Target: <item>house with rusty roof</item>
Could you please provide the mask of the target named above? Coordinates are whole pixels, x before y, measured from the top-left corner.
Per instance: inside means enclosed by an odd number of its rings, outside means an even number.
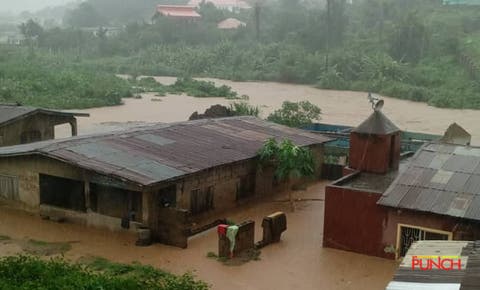
[[[283,190],[286,185],[275,180],[273,168],[258,169],[256,158],[258,151],[268,138],[288,139],[300,146],[307,146],[311,148],[318,164],[317,173],[320,174],[323,155],[323,144],[329,137],[279,125],[251,117],[233,117],[227,118],[198,120],[167,124],[159,124],[122,131],[0,148],[0,197],[9,203],[54,219],[63,219],[84,224],[119,229],[121,225],[133,228],[138,225],[150,228],[155,241],[186,248],[188,237],[194,232],[193,223],[200,227],[202,221],[209,222],[220,214],[252,198]]]
[[[391,282],[387,285],[386,290],[410,290],[414,289],[431,290],[471,290],[480,289],[479,269],[480,267],[480,241],[415,241],[406,254],[398,268]]]
[[[387,208],[387,218],[384,224],[384,242],[395,247],[395,253],[398,258],[404,256],[413,241],[422,240],[475,240],[480,239],[480,148],[471,146],[443,143],[430,143],[425,146],[414,155],[403,172],[398,176],[384,193],[377,203],[381,206]]]
[[[182,20],[193,21],[201,19],[201,15],[196,11],[196,7],[192,5],[157,5],[156,10],[156,14],[155,12],[154,18],[159,17],[166,17],[170,19],[177,19]]]
[[[16,104],[0,104],[0,147],[41,141],[55,138],[55,127],[64,124],[70,124],[72,137],[77,135],[77,122],[76,117],[88,117],[88,114],[65,112],[50,110],[39,108],[23,106]]]
[[[420,240],[467,240],[480,239],[480,148],[460,144],[446,143],[445,140],[453,140],[444,137],[443,141],[433,141],[425,144],[413,155],[401,155],[399,147],[399,130],[381,111],[376,111],[364,122],[352,131],[350,137],[350,153],[349,166],[344,168],[344,177],[327,186],[325,194],[324,246],[392,259],[405,256],[412,242]]]

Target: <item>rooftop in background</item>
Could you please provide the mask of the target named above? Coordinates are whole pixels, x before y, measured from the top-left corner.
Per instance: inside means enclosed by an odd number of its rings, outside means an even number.
[[[410,248],[394,276],[393,281],[389,283],[386,290],[409,290],[413,289],[434,290],[469,290],[480,289],[480,279],[478,279],[478,270],[480,266],[480,242],[452,241],[416,241]],[[460,257],[462,266],[460,271],[457,269],[448,271],[444,270],[435,270],[420,271],[417,265],[416,269],[412,269],[412,258],[415,256],[435,256]],[[449,263],[445,263],[445,267],[450,267]],[[423,261],[423,266],[426,267],[426,261]]]
[[[363,134],[367,134],[386,135],[400,131],[400,129],[380,111],[374,111],[366,120],[357,127],[352,130],[352,132]]]
[[[160,124],[127,130],[98,135],[86,136],[0,148],[0,158],[12,156],[41,155],[56,159],[90,170],[103,174],[127,180],[142,185],[148,185],[175,178],[217,166],[254,158],[263,144],[268,138],[289,139],[299,146],[305,146],[323,143],[331,139],[324,136],[267,122],[253,117],[234,117],[230,118],[200,120],[167,124]]]
[[[378,203],[385,206],[401,208],[475,220],[480,220],[480,148],[460,145],[437,143],[429,143],[420,149],[415,155],[404,172],[400,174],[381,198]]]
[[[197,7],[203,2],[207,3],[211,3],[215,6],[220,9],[226,9],[230,10],[239,9],[250,9],[251,7],[246,1],[242,0],[190,0],[187,5],[191,5]]]
[[[246,23],[239,20],[235,18],[228,18],[218,23],[217,26],[220,29],[237,29],[241,27],[245,27],[246,25]]]
[[[89,114],[81,113],[75,113],[58,111],[32,107],[17,105],[19,104],[0,104],[0,126],[6,125],[19,119],[38,113],[53,115],[66,116],[89,117]]]
[[[197,7],[190,5],[157,5],[157,13],[164,16],[177,18],[181,18],[196,19],[201,18],[201,15],[197,13],[195,9]]]

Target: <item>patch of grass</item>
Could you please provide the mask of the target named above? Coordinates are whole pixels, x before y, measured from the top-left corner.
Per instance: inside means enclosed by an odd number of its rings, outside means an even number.
[[[218,258],[218,255],[216,253],[212,252],[208,252],[207,255],[208,258]]]
[[[0,241],[5,241],[10,240],[12,239],[8,236],[4,235],[0,235]]]

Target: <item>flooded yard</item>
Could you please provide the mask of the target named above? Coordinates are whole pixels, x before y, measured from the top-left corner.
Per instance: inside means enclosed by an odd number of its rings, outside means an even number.
[[[367,100],[367,94],[362,92],[320,90],[310,86],[265,82],[235,82],[223,80],[209,79],[220,85],[224,84],[229,86],[240,95],[249,95],[251,104],[261,107],[263,118],[280,107],[284,100],[296,101],[308,100],[322,108],[322,122],[349,125],[355,126],[367,118],[371,111],[370,105]],[[121,106],[97,108],[79,111],[90,113],[91,118],[79,118],[79,133],[84,134],[111,130],[134,125],[144,122],[171,122],[187,120],[194,111],[202,112],[213,104],[220,104],[227,105],[233,101],[217,98],[195,98],[186,96],[170,95],[163,97],[155,97],[155,94],[144,94],[142,99],[125,99],[125,104]],[[383,111],[398,127],[404,130],[438,134],[442,134],[451,123],[456,122],[463,127],[473,135],[472,143],[480,145],[480,111],[468,110],[443,109],[432,107],[426,104],[385,97],[385,107]],[[167,84],[174,82],[176,78],[166,77],[157,77],[158,81]]]
[[[91,257],[103,257],[113,261],[125,263],[138,262],[151,265],[177,273],[192,271],[197,277],[211,283],[214,290],[230,289],[235,290],[267,290],[271,289],[286,290],[294,289],[311,290],[323,289],[336,290],[382,290],[389,282],[396,267],[395,262],[383,259],[330,249],[322,249],[323,215],[323,204],[325,181],[310,186],[306,191],[295,192],[295,197],[305,199],[297,202],[297,210],[292,213],[288,202],[284,202],[286,196],[276,196],[247,205],[227,214],[226,217],[238,222],[248,219],[256,220],[256,241],[261,239],[261,221],[263,216],[279,210],[286,211],[288,220],[288,228],[279,244],[268,246],[262,250],[259,261],[253,261],[237,266],[227,266],[212,258],[207,258],[207,252],[216,252],[218,243],[216,229],[210,230],[190,239],[188,249],[184,250],[157,244],[144,248],[134,246],[135,236],[128,233],[116,233],[70,224],[61,224],[50,221],[41,220],[38,216],[1,208],[0,213],[0,235],[9,238],[0,241],[0,256],[21,253],[26,241],[43,241],[43,244],[54,243],[58,245],[68,244],[71,248],[64,253],[66,258],[75,261]]]

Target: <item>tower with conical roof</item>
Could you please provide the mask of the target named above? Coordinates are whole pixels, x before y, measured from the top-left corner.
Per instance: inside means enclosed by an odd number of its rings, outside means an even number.
[[[351,131],[350,136],[349,167],[352,169],[366,172],[382,174],[392,170],[398,169],[400,158],[401,146],[400,139],[400,129],[382,113],[379,109],[375,109],[373,113],[362,123]]]

